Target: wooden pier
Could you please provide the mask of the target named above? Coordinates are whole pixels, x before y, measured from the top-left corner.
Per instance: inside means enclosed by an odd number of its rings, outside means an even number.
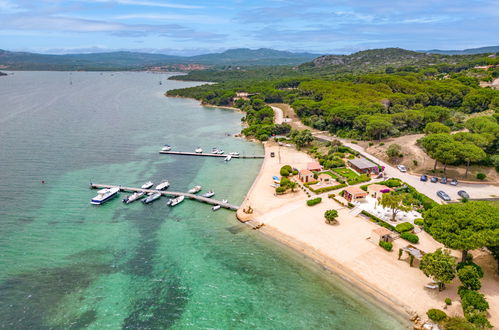
[[[119,186],[115,185],[95,184],[91,183],[90,186],[92,189],[113,188],[118,188],[122,191],[133,192],[158,193],[160,193],[165,196],[175,196],[173,197],[184,196],[188,198],[196,200],[213,205],[219,205],[224,208],[232,210],[236,210],[239,209],[239,206],[234,205],[210,198],[205,197],[198,195],[187,193],[168,191],[164,190],[146,189],[130,187]]]
[[[228,154],[224,154],[204,153],[189,152],[173,151],[159,151],[160,154],[182,155],[191,156],[212,157],[224,158],[228,156]],[[231,158],[250,159],[261,159],[265,157],[264,155],[231,155]]]

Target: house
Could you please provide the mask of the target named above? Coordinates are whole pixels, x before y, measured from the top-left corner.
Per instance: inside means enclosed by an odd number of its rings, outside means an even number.
[[[386,242],[390,242],[393,240],[392,236],[392,232],[386,228],[382,227],[378,227],[380,228],[373,229],[371,233],[371,237],[368,239],[372,242],[377,245],[378,245],[380,241]]]
[[[319,162],[311,162],[307,164],[307,169],[310,171],[322,171],[323,169]]]
[[[351,186],[344,189],[343,197],[349,202],[353,202],[362,199],[364,199],[368,194],[367,192],[355,186]]]
[[[302,182],[306,183],[315,181],[313,172],[307,169],[304,169],[299,171],[299,178]]]
[[[378,184],[372,184],[367,187],[367,191],[369,195],[373,197],[373,198],[380,199],[384,193],[387,193],[394,190],[384,185]]]
[[[377,165],[370,161],[364,158],[355,158],[348,160],[348,162],[349,166],[356,171],[362,174],[379,174],[380,171],[378,165]]]

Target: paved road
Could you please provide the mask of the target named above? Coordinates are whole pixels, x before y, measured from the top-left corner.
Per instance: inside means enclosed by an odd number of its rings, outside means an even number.
[[[274,120],[275,124],[282,124],[284,121],[284,117],[282,109],[279,108],[274,106],[270,106],[274,111]]]
[[[329,135],[321,133],[316,133],[315,136],[320,139],[328,141],[337,140],[341,141],[345,145],[359,152],[360,154],[385,167],[385,172],[386,176],[391,177],[398,178],[406,182],[417,189],[417,190],[438,202],[442,201],[436,194],[437,190],[442,190],[448,194],[452,200],[456,200],[460,198],[456,193],[460,190],[464,190],[469,194],[471,198],[488,198],[499,197],[499,187],[489,184],[470,184],[460,183],[456,186],[452,186],[448,184],[425,182],[420,181],[420,177],[418,176],[407,173],[402,173],[396,168],[374,156],[368,153],[359,145],[351,143],[344,139],[333,137]]]

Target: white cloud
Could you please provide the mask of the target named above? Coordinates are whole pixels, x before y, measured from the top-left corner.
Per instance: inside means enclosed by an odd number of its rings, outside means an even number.
[[[115,3],[125,5],[145,6],[148,7],[163,7],[167,8],[188,9],[193,9],[204,8],[200,6],[179,4],[164,2],[158,2],[143,0],[91,0],[89,1],[96,2],[104,2]]]

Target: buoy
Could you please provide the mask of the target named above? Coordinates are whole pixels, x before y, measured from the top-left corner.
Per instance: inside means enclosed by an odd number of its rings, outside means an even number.
[[[40,182],[43,184],[46,182],[43,180]]]

